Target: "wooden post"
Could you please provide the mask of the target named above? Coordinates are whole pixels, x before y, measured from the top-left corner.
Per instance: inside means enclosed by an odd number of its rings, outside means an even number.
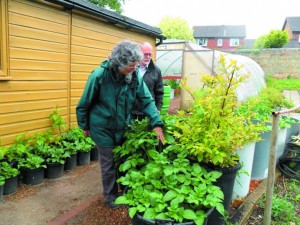
[[[272,126],[271,143],[270,150],[269,164],[268,171],[267,185],[266,200],[265,206],[264,215],[263,225],[270,225],[271,221],[272,203],[273,192],[275,179],[276,159],[276,153],[277,137],[278,131],[279,115],[281,114],[285,114],[290,112],[294,112],[295,110],[300,109],[300,105],[298,105],[290,109],[283,110],[278,112],[274,112],[272,113],[273,117]]]
[[[277,140],[278,128],[279,114],[277,114],[273,113],[272,131],[271,138],[270,154],[269,159],[268,175],[267,182],[266,202],[265,205],[264,217],[263,224],[266,225],[270,225],[271,221],[272,201],[274,185],[275,180],[276,160],[276,150]]]

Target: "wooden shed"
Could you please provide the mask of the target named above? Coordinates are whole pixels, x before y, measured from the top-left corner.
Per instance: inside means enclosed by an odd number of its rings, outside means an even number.
[[[0,142],[0,146],[7,146],[14,142],[16,136],[23,133],[29,135],[33,133],[46,131],[52,125],[49,116],[57,105],[61,110],[61,114],[67,123],[69,127],[76,125],[76,118],[75,109],[82,92],[88,76],[92,70],[108,57],[115,44],[124,39],[132,40],[138,43],[148,41],[154,46],[161,42],[163,38],[159,29],[121,15],[112,11],[101,8],[82,0],[0,0],[0,7]]]

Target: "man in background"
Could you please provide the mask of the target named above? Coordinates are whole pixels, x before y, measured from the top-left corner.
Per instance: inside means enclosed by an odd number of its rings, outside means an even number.
[[[147,86],[155,102],[155,104],[159,112],[160,112],[161,108],[163,104],[163,99],[164,91],[163,82],[161,74],[161,70],[153,63],[152,56],[152,46],[149,42],[144,42],[139,45],[143,54],[143,57],[140,63],[139,70],[139,75],[143,77],[143,79]],[[146,116],[143,111],[141,105],[138,100],[136,100],[134,106],[131,111],[131,119],[137,119],[141,120],[145,118]]]

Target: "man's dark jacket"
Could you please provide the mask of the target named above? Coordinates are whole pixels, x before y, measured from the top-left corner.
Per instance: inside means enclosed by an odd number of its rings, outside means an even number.
[[[161,71],[153,62],[152,59],[151,59],[146,72],[143,77],[143,79],[147,86],[155,102],[155,104],[159,112],[161,110],[163,103],[163,99],[164,91],[163,82],[162,78]],[[131,114],[139,116],[145,116],[142,109],[142,105],[140,104],[138,100],[136,100],[133,109],[131,110]]]

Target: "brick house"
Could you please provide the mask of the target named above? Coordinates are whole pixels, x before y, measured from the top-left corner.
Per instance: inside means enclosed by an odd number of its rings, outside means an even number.
[[[244,40],[246,36],[246,26],[242,25],[220,25],[218,26],[195,26],[193,27],[194,33],[193,35],[197,43],[202,46],[205,47],[213,49],[226,50],[234,50],[238,47],[244,45]]]
[[[300,41],[300,17],[286,17],[286,18],[283,25],[282,30],[287,30],[289,34],[290,40],[290,42],[297,42],[299,47]]]

